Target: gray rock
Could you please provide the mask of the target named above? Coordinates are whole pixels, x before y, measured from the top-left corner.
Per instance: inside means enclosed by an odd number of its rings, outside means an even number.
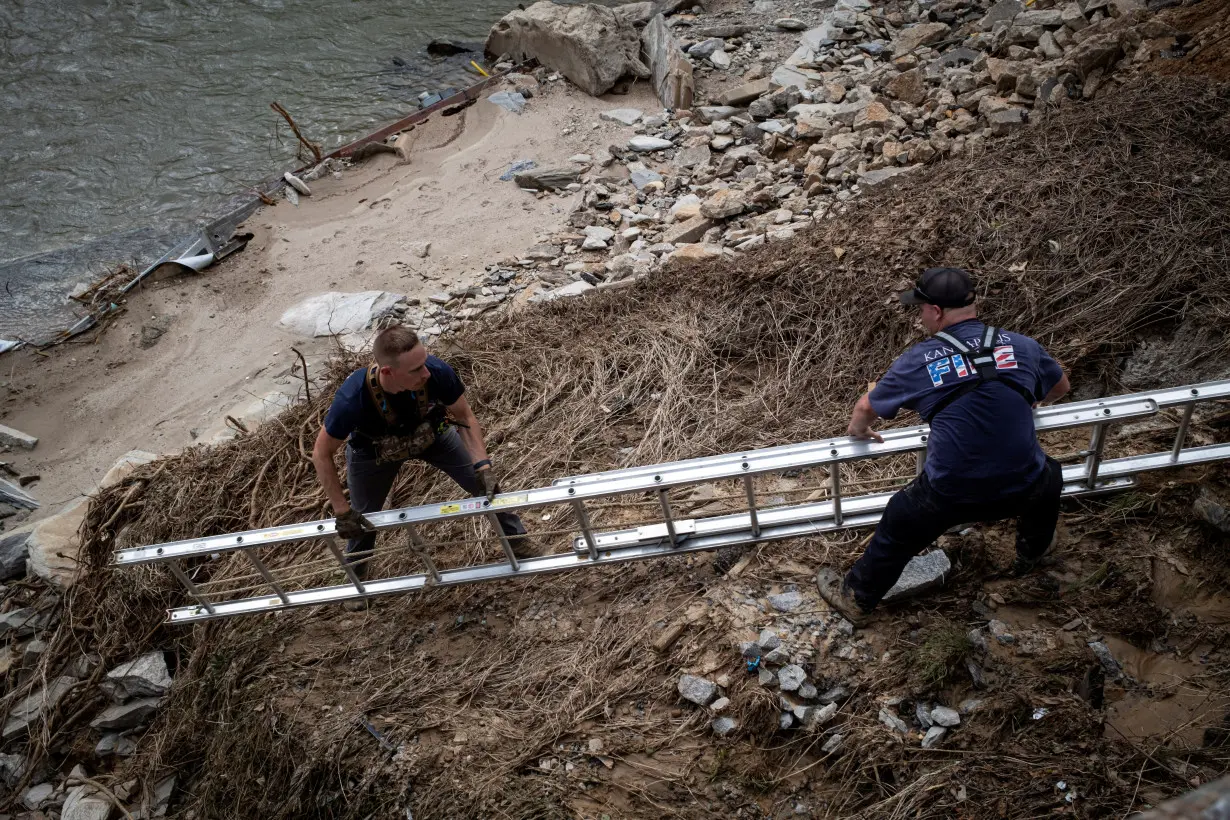
[[[40,807],[51,798],[55,791],[55,787],[50,783],[42,783],[33,786],[26,790],[22,797],[22,803],[29,809],[34,810]]]
[[[788,591],[778,594],[769,596],[768,601],[773,608],[780,612],[790,612],[798,608],[803,602],[803,597],[799,591]]]
[[[667,243],[676,244],[693,243],[699,241],[716,223],[712,220],[700,215],[673,225],[667,228],[663,236],[663,241]]]
[[[767,628],[761,631],[757,642],[763,651],[768,651],[781,646],[781,640],[775,631]]]
[[[172,682],[162,651],[153,651],[127,663],[121,664],[107,673],[100,687],[114,699],[119,700],[136,697],[151,697],[164,695],[170,687]]]
[[[719,50],[709,56],[709,62],[716,68],[723,70],[729,69],[733,60],[727,52]]]
[[[763,656],[763,661],[768,664],[779,665],[787,663],[790,658],[790,654],[785,648],[780,646],[771,650]]]
[[[1009,645],[1015,643],[1015,636],[1011,633],[1010,628],[1006,623],[993,619],[987,624],[987,629],[996,640],[1003,645]]]
[[[889,728],[902,734],[907,734],[909,730],[908,726],[902,719],[882,708],[879,713],[878,717],[879,721]]]
[[[1204,521],[1224,533],[1230,534],[1230,509],[1205,488],[1193,504],[1193,511]],[[2,542],[0,542],[0,553],[3,552]],[[0,555],[0,561],[4,560]]]
[[[799,696],[805,699],[811,700],[816,698],[818,694],[818,691],[814,684],[810,682],[805,682],[799,687],[798,692]]]
[[[108,730],[119,730],[132,728],[140,725],[154,715],[163,702],[163,698],[140,698],[125,704],[114,705],[103,710],[90,724],[93,728]]]
[[[493,26],[485,44],[485,52],[496,55],[507,54],[516,62],[535,57],[542,65],[562,74],[588,94],[597,97],[607,92],[622,78],[628,75],[644,78],[650,73],[640,59],[640,37],[634,26],[610,9],[596,4],[580,5],[558,5],[548,2],[538,2],[526,9],[512,11]]]
[[[688,56],[698,59],[703,59],[708,57],[718,51],[724,49],[725,44],[723,40],[715,37],[707,39],[693,45],[687,49]]]
[[[605,243],[614,238],[615,232],[613,229],[603,226],[588,226],[582,231],[586,237],[593,238]]]
[[[628,149],[638,152],[650,152],[662,150],[673,147],[673,143],[669,140],[651,136],[643,135],[638,135],[629,140],[628,145]]]
[[[780,688],[784,691],[797,691],[804,681],[806,677],[805,671],[797,665],[791,664],[782,668],[778,673],[778,677]]]
[[[974,698],[969,698],[964,700],[959,704],[958,709],[961,714],[967,716],[971,714],[979,708],[983,703],[982,699]]]
[[[821,703],[840,703],[849,699],[850,693],[848,689],[843,685],[839,684],[830,688],[818,697]]]
[[[714,122],[726,120],[738,113],[741,110],[730,105],[720,105],[716,106],[699,106],[694,110],[701,123],[710,124]]]
[[[807,29],[807,24],[796,18],[780,18],[773,21],[773,25],[780,30],[789,31],[803,31]]]
[[[716,736],[721,737],[725,737],[729,735],[738,728],[738,722],[733,718],[726,716],[715,718],[711,723],[711,729]]]
[[[98,757],[118,756],[123,757],[131,756],[136,750],[136,744],[130,739],[118,733],[109,733],[104,735],[96,746],[95,753]]]
[[[633,2],[623,3],[614,7],[615,14],[623,21],[634,26],[641,26],[648,22],[658,11],[655,4],[649,0],[643,0],[639,2]]]
[[[1024,9],[1024,4],[1018,0],[1001,0],[988,10],[981,20],[979,25],[984,30],[990,31],[999,22],[1011,23]]]
[[[114,805],[109,800],[98,793],[94,788],[83,784],[70,790],[61,811],[61,820],[108,820]]]
[[[776,681],[776,676],[772,671],[761,666],[758,673],[758,681],[760,685],[767,687],[772,686]]]
[[[544,244],[538,244],[530,247],[525,254],[525,258],[540,261],[550,261],[559,257],[562,253],[562,247],[558,245]],[[429,301],[443,305],[452,299],[451,295],[447,293],[436,293],[429,296]]]
[[[844,736],[839,733],[835,733],[828,738],[822,746],[822,753],[827,754],[832,754],[840,750],[843,744]]]
[[[947,729],[942,726],[932,726],[926,733],[922,741],[922,748],[927,749],[933,748],[939,744],[947,733]]]
[[[44,616],[29,608],[19,608],[6,613],[0,614],[0,639],[7,638],[19,638],[31,635],[45,626],[46,620]]]
[[[745,641],[740,644],[740,649],[742,657],[747,660],[752,660],[761,656],[761,649],[758,643],[754,641]]]
[[[13,428],[0,424],[0,446],[30,450],[34,449],[38,443],[38,438]]]
[[[586,237],[583,242],[581,248],[584,251],[595,251],[607,249],[607,242],[604,241],[595,237]]]
[[[920,702],[915,705],[915,718],[923,729],[928,729],[932,726],[931,711],[931,705]]]
[[[1092,641],[1087,644],[1095,655],[1102,666],[1107,676],[1113,680],[1117,680],[1123,677],[1123,670],[1119,663],[1114,657],[1109,648],[1103,641]]]
[[[680,695],[686,700],[700,706],[708,706],[717,696],[718,687],[715,683],[703,678],[685,674],[679,679],[677,687]]]
[[[490,95],[487,99],[490,103],[494,104],[511,113],[518,114],[522,113],[525,109],[527,104],[526,98],[521,94],[514,91],[500,91]]]
[[[720,712],[724,710],[732,703],[728,697],[721,697],[711,703],[709,708],[714,712]]]
[[[0,581],[6,581],[22,577],[26,574],[26,563],[29,551],[28,542],[35,525],[27,525],[13,530],[0,533]]]
[[[951,568],[951,562],[943,550],[935,549],[927,554],[916,556],[908,562],[897,582],[882,599],[887,602],[910,597],[942,586]],[[860,185],[866,175],[860,178]]]
[[[289,172],[285,172],[283,176],[284,181],[292,188],[300,194],[304,196],[310,196],[311,192],[309,186],[302,180]]]
[[[808,715],[808,725],[813,727],[822,725],[828,722],[836,713],[838,708],[836,704],[831,703],[819,708],[812,708]]]
[[[741,192],[731,188],[724,188],[715,192],[705,199],[701,206],[701,216],[713,220],[723,219],[740,214],[747,208],[747,203]]]
[[[675,168],[683,170],[702,168],[710,164],[711,152],[708,144],[701,144],[680,149],[672,160],[672,164]]]
[[[554,167],[552,168],[533,169],[514,174],[513,180],[518,187],[536,190],[553,190],[562,189],[578,181],[581,173],[577,168],[563,167]]]
[[[794,716],[792,712],[783,711],[780,715],[779,720],[779,727],[784,730],[792,728],[794,724],[795,720]]]
[[[0,782],[12,789],[25,775],[26,769],[26,761],[21,755],[0,753]]]
[[[663,181],[662,175],[655,171],[649,169],[640,163],[629,163],[629,169],[631,182],[638,191],[643,189],[653,183]]]
[[[48,646],[47,642],[40,639],[35,639],[28,642],[22,650],[22,665],[27,669],[32,668],[39,658],[46,650]]]
[[[872,187],[880,184],[894,177],[913,170],[915,166],[892,166],[866,172],[858,177],[859,186]],[[898,595],[898,597],[908,597],[908,595]],[[910,561],[915,561],[919,558],[916,557]],[[905,571],[909,572],[909,564]],[[906,577],[903,572],[902,580]]]
[[[961,718],[958,711],[944,706],[937,706],[931,711],[930,718],[933,723],[940,727],[953,727],[958,726],[961,722]]]
[[[941,23],[922,23],[900,30],[893,42],[893,56],[902,56],[921,46],[938,42],[946,37],[950,30],[948,25]]]
[[[632,126],[641,119],[643,113],[640,109],[626,108],[620,108],[603,111],[600,115],[600,119],[619,123],[626,126]]]
[[[49,711],[78,683],[77,679],[65,676],[61,676],[51,680],[45,688],[19,701],[9,710],[8,719],[0,735],[5,740],[24,735],[34,723],[41,719],[44,714]]]

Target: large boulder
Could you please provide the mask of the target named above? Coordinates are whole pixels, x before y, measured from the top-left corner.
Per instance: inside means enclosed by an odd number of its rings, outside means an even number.
[[[395,305],[404,300],[403,295],[380,291],[367,291],[354,293],[328,292],[307,299],[284,312],[279,323],[301,336],[324,336],[354,333],[373,326],[378,319],[392,312]]]
[[[89,501],[88,497],[81,497],[68,505],[57,514],[37,523],[26,542],[28,553],[26,564],[28,572],[38,576],[51,585],[62,590],[68,589],[75,581],[79,567],[80,541],[78,533],[86,515]]]
[[[633,25],[610,9],[596,5],[564,6],[542,0],[523,10],[513,10],[493,26],[486,42],[486,52],[492,55],[507,55],[516,61],[534,58],[544,65],[561,73],[588,94],[598,97],[610,90],[619,79],[628,75],[644,78],[650,74],[639,58],[640,39]]]

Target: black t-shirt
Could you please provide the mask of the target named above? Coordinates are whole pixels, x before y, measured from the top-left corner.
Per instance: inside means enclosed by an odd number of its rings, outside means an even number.
[[[420,416],[418,391],[384,392],[397,420],[396,428],[391,428],[374,402],[366,385],[367,369],[359,369],[350,374],[338,389],[324,421],[324,428],[329,435],[337,439],[349,438],[352,446],[362,449],[370,448],[373,440],[388,435],[409,435],[424,420]],[[457,402],[463,394],[464,386],[451,366],[430,354],[425,362],[430,374],[425,388],[428,407],[427,420],[432,421],[443,418],[444,408]]]

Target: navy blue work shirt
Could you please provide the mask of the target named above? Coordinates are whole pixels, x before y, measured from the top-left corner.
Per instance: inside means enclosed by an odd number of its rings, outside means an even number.
[[[405,391],[385,394],[397,420],[396,429],[391,429],[373,400],[366,385],[367,369],[363,368],[355,371],[347,377],[337,391],[324,420],[324,430],[335,439],[349,439],[352,447],[362,450],[372,450],[373,440],[388,435],[409,435],[421,422],[417,391]],[[443,418],[444,408],[457,402],[464,393],[464,385],[451,366],[432,355],[428,355],[426,363],[430,376],[425,387],[428,401],[428,420]]]
[[[932,419],[924,471],[936,492],[962,502],[988,501],[1022,491],[1034,483],[1044,467],[1044,456],[1035,433],[1031,406],[1010,387],[990,381],[953,402]],[[941,399],[964,383],[978,378],[971,363],[942,339],[931,338],[916,345],[900,356],[868,395],[872,409],[883,419],[893,419],[901,408],[913,410],[925,418]],[[995,359],[1000,378],[1015,382],[1040,401],[1063,377],[1062,367],[1033,338],[1001,330],[995,344]],[[979,351],[985,325],[975,318],[947,327],[946,331],[975,351]]]

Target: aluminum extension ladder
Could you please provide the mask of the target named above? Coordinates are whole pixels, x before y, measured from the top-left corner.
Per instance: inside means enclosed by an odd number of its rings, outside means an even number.
[[[928,426],[884,430],[884,443],[838,438],[556,479],[551,486],[497,495],[493,502],[481,497],[383,511],[366,515],[379,533],[407,530],[407,548],[396,551],[401,562],[412,556],[424,571],[362,581],[347,564],[332,519],[119,550],[114,563],[122,568],[161,563],[183,583],[194,603],[169,610],[169,622],[178,624],[422,590],[437,585],[456,585],[625,562],[875,525],[893,492],[843,494],[843,473],[852,474],[869,460],[897,456],[898,485],[921,469],[927,445]],[[1230,380],[1051,406],[1034,411],[1038,433],[1092,427],[1088,447],[1071,454],[1075,462],[1063,467],[1065,496],[1119,491],[1134,486],[1138,473],[1230,460],[1230,443],[1187,447],[1188,430],[1196,405],[1230,399]],[[505,561],[438,569],[422,529],[455,522],[489,527],[503,550]],[[544,512],[539,520],[567,519],[574,529],[560,531],[568,546],[555,554],[518,559],[497,524],[496,512]],[[1171,447],[1164,452],[1106,457],[1109,426],[1148,418],[1170,408],[1178,426]],[[677,513],[679,492],[705,484],[733,489],[738,508],[731,513],[688,518]],[[210,576],[226,553],[242,553],[251,565],[257,585],[235,594],[211,590]],[[591,522],[604,497],[653,507],[653,521],[601,531]],[[786,504],[756,484],[803,474],[821,477],[821,499]],[[318,572],[296,588],[293,577],[306,548],[318,551],[326,548],[328,572]],[[320,585],[331,575],[346,581]],[[884,485],[884,478],[857,482]]]

